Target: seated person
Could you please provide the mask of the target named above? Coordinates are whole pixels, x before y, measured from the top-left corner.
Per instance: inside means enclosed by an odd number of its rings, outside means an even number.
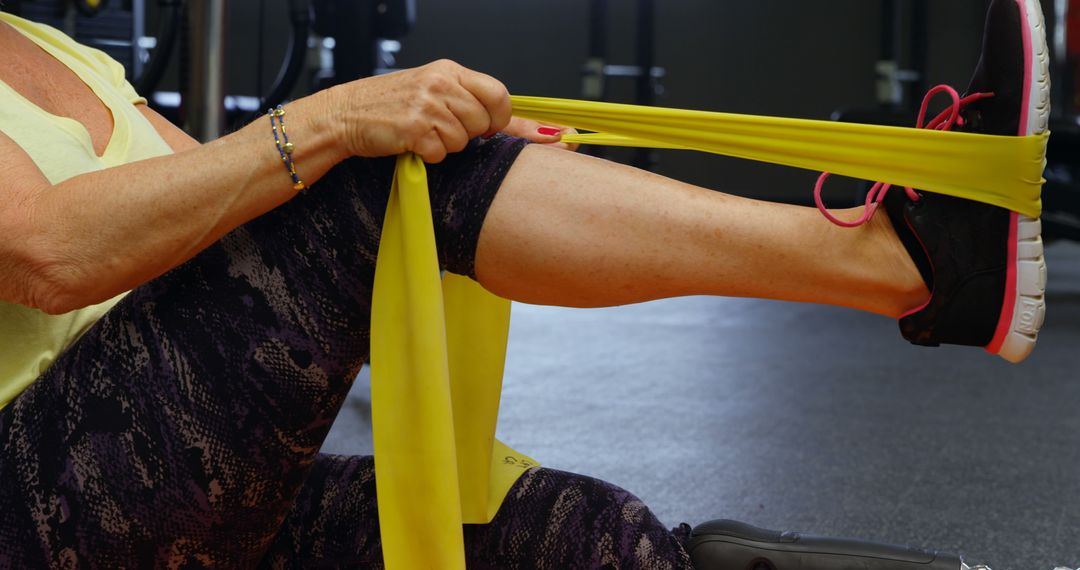
[[[427,161],[440,263],[449,271],[473,277],[497,295],[530,303],[592,307],[695,294],[744,296],[839,305],[904,319],[905,335],[917,341],[976,344],[1016,361],[1030,352],[1041,317],[1040,272],[1016,271],[1020,263],[1041,263],[1037,222],[992,206],[922,192],[913,203],[900,191],[888,196],[887,213],[854,230],[829,225],[812,209],[740,199],[561,149],[536,123],[512,119],[507,91],[498,80],[447,61],[334,87],[285,106],[297,175],[310,189],[293,184],[264,119],[206,145],[194,141],[147,107],[115,61],[46,27],[4,14],[0,18],[0,193],[0,543],[0,567],[381,566],[372,458],[324,456],[317,452],[368,352],[373,274],[395,155],[412,151]],[[684,532],[670,533],[631,493],[593,479],[541,467],[518,480],[492,524],[466,527],[469,568],[690,568]],[[972,129],[999,135],[1028,135],[1046,130],[1046,67],[1032,48],[1044,47],[1037,0],[994,0],[983,58],[970,90],[996,94],[965,109]]]

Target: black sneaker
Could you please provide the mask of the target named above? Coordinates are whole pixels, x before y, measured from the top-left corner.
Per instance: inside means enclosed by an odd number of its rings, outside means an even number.
[[[942,343],[979,346],[1012,362],[1021,362],[1033,351],[1045,314],[1046,269],[1039,220],[994,206],[923,191],[919,201],[910,201],[902,192],[892,192],[883,201],[893,225],[933,294],[928,302],[899,319],[902,335],[916,345],[936,346]],[[967,93],[993,93],[993,97],[977,100],[964,107],[965,131],[996,135],[1023,136],[1045,133],[1049,117],[1049,64],[1043,12],[1038,0],[992,0],[987,18],[981,57]]]
[[[969,568],[958,555],[851,539],[816,536],[793,532],[774,531],[731,520],[714,520],[697,526],[692,530],[686,549],[696,570],[827,570],[850,569],[881,570],[961,570]],[[977,566],[970,569],[984,568]]]

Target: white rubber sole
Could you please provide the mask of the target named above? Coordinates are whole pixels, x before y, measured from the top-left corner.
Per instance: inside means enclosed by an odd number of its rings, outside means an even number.
[[[1027,358],[1035,348],[1038,334],[1044,322],[1046,309],[1045,294],[1047,275],[1040,220],[1013,213],[1011,236],[1015,249],[1010,281],[1013,287],[1011,294],[1013,302],[1011,313],[1004,307],[997,332],[987,350],[1017,364]],[[1023,22],[1027,29],[1025,46],[1029,53],[1028,66],[1030,81],[1024,80],[1028,91],[1025,95],[1027,103],[1026,124],[1020,125],[1019,136],[1041,134],[1048,130],[1050,110],[1049,52],[1047,47],[1045,20],[1039,0],[1015,0],[1020,8]]]

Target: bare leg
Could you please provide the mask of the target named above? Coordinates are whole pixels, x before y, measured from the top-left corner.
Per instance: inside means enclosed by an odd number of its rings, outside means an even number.
[[[826,221],[815,209],[756,201],[718,193],[591,157],[533,145],[523,151],[506,178],[485,220],[477,251],[476,270],[479,281],[490,290],[505,297],[529,303],[585,307],[608,306],[675,296],[700,294],[762,298],[838,305],[895,317],[924,302],[930,296],[913,262],[895,235],[884,212],[860,229],[842,229]]]

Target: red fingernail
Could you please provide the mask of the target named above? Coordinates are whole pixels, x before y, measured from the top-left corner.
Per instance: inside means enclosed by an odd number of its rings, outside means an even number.
[[[547,136],[558,136],[561,132],[558,128],[542,127],[538,129],[539,134]]]

